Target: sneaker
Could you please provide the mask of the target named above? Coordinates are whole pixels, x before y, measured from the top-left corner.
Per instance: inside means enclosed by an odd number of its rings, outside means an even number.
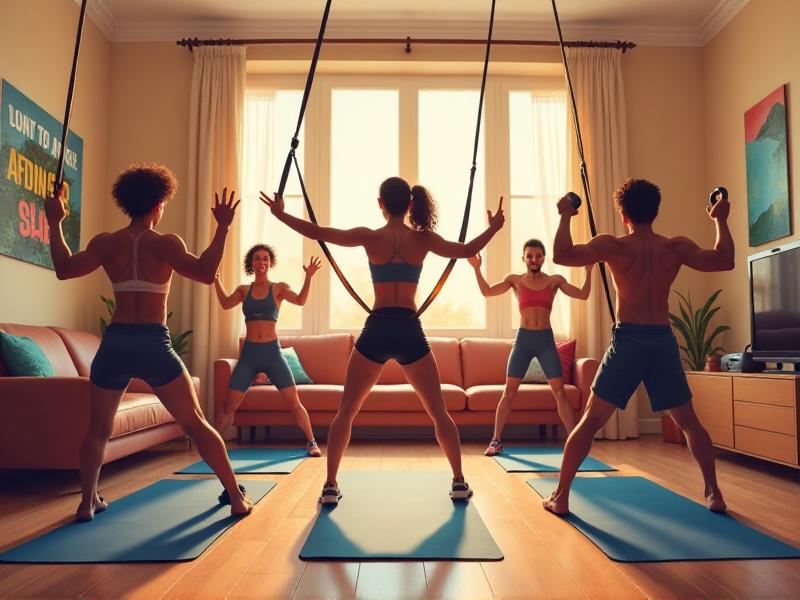
[[[319,457],[323,455],[315,439],[307,443],[307,454],[312,457]]]
[[[499,439],[493,439],[490,443],[485,452],[485,456],[494,456],[501,453],[503,448],[503,447]]]
[[[327,484],[323,487],[319,502],[324,505],[329,504],[336,505],[342,497],[342,495],[337,485],[331,485]]]
[[[451,499],[456,500],[465,500],[469,498],[473,495],[473,491],[465,481],[453,481],[450,492]]]
[[[230,498],[227,490],[223,490],[223,492],[218,496],[218,500],[219,504],[224,505],[230,504]],[[247,497],[247,493],[245,488],[242,484],[238,484],[239,489],[245,497]]]

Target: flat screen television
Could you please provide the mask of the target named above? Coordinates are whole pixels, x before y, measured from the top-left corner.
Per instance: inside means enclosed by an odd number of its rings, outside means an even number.
[[[796,368],[800,361],[800,240],[752,255],[748,257],[748,268],[750,287],[751,331],[752,351],[754,360],[767,362],[794,363]]]

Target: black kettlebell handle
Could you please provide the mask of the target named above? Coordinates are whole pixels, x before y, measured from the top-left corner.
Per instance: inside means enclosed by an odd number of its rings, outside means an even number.
[[[567,192],[566,196],[570,201],[574,209],[576,210],[580,207],[582,203],[582,199],[575,193],[570,191],[571,192]]]
[[[716,188],[710,193],[709,198],[709,205],[714,206],[719,199],[728,200],[728,190],[724,187],[721,186]]]

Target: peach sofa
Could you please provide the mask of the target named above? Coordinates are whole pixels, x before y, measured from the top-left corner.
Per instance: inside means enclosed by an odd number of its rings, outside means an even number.
[[[89,423],[89,369],[100,342],[99,336],[84,332],[55,327],[33,326],[2,323],[0,330],[12,335],[31,337],[48,358],[55,372],[55,377],[11,377],[0,355],[0,469],[42,468],[71,469],[79,467],[79,449]],[[103,463],[109,462],[153,446],[183,436],[182,431],[145,382],[133,379],[120,404],[114,421],[112,435],[107,446]],[[199,390],[199,380],[194,378],[195,387]]]
[[[504,388],[506,363],[514,340],[508,339],[430,337],[429,341],[440,371],[443,394],[447,408],[458,425],[493,425],[495,410]],[[313,425],[328,426],[335,415],[342,395],[345,369],[354,341],[349,333],[280,337],[282,347],[294,347],[301,363],[315,384],[298,385],[299,397],[309,412]],[[386,366],[356,419],[355,424],[369,426],[426,426],[432,424],[416,394],[406,380],[399,365],[391,360]],[[240,427],[263,425],[292,425],[296,422],[276,389],[270,384],[250,387],[235,415],[234,425]],[[547,384],[522,384],[513,402],[509,424],[560,424],[552,394]],[[573,409],[583,411],[588,400],[590,386],[599,365],[597,359],[581,358],[573,361],[571,382],[564,387]],[[231,374],[236,363],[236,359],[217,359],[214,365],[214,392],[215,410],[219,411],[224,403]]]

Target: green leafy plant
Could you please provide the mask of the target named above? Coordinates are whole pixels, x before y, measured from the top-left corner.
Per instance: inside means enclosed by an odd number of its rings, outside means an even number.
[[[683,338],[686,345],[678,345],[683,354],[683,359],[692,370],[704,370],[706,357],[717,354],[723,351],[722,347],[714,345],[714,340],[722,333],[730,329],[727,325],[718,325],[711,333],[707,334],[711,320],[721,307],[713,305],[721,292],[721,288],[712,294],[700,308],[696,309],[693,306],[690,293],[685,296],[675,291],[681,300],[679,305],[680,317],[670,312],[669,317],[672,325]]]
[[[177,333],[170,332],[171,345],[176,353],[181,357],[188,352],[189,337],[193,332],[192,328],[185,331]],[[115,303],[114,299],[108,298],[101,295],[101,299],[107,310],[109,317],[108,321],[101,316],[99,319],[101,336],[104,335],[112,317],[115,309]],[[167,316],[167,322],[174,313],[169,312]]]

